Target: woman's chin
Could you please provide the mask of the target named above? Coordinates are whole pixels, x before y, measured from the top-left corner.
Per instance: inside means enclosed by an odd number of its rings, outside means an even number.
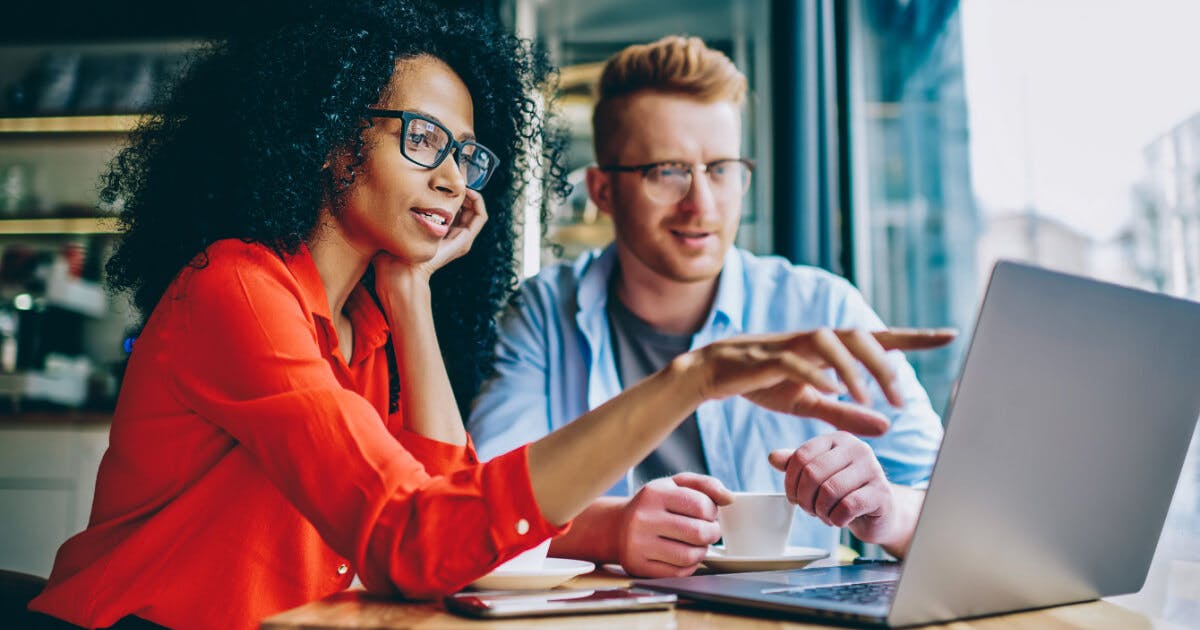
[[[397,263],[411,265],[417,265],[429,262],[436,256],[438,249],[437,244],[427,245],[423,243],[415,246],[411,243],[407,243],[402,247],[391,247],[380,252],[379,256],[386,256]]]

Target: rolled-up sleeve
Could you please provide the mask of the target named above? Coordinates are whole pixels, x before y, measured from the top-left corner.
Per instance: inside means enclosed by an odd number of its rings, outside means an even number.
[[[269,479],[311,523],[334,551],[356,561],[363,583],[371,590],[422,598],[455,591],[507,559],[564,529],[546,521],[533,498],[524,448],[484,465],[477,465],[473,447],[444,444],[406,431],[393,437],[378,412],[365,398],[341,385],[320,349],[317,329],[286,266],[265,259],[260,263],[190,271],[183,321],[174,345],[168,384],[182,403],[233,437],[248,452]]]

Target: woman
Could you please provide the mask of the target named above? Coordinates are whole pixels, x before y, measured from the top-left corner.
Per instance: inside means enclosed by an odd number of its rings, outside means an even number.
[[[147,321],[132,353],[98,480],[90,527],[61,547],[48,586],[30,609],[88,628],[151,623],[174,627],[254,627],[266,616],[345,589],[357,573],[368,590],[421,599],[455,591],[502,562],[566,529],[570,519],[648,452],[704,399],[742,394],[763,405],[826,418],[864,434],[884,431],[887,423],[870,412],[820,396],[840,387],[820,370],[832,365],[854,393],[861,390],[855,357],[885,383],[879,344],[843,344],[830,331],[730,340],[688,355],[557,433],[480,466],[465,433],[456,400],[471,400],[492,348],[492,316],[514,282],[512,204],[533,157],[524,148],[543,133],[530,99],[541,69],[522,44],[473,13],[456,13],[415,2],[338,3],[269,34],[249,33],[219,45],[193,66],[162,111],[114,163],[104,196],[124,200],[127,232],[108,269],[115,287],[131,290]],[[889,345],[908,347],[933,340],[914,336]]]

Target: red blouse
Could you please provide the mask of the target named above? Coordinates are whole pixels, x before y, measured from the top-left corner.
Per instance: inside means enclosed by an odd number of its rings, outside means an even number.
[[[128,614],[174,628],[253,628],[265,617],[347,588],[357,573],[368,590],[420,599],[453,592],[515,555],[564,530],[546,522],[532,496],[525,447],[480,465],[471,444],[459,448],[407,431],[400,413],[388,414],[387,321],[363,287],[357,287],[345,306],[354,330],[352,359],[348,364],[339,350],[323,285],[307,248],[284,260],[262,245],[226,239],[209,246],[207,267],[182,271],[152,313],[131,355],[111,429],[109,448],[101,463],[89,526],[60,547],[47,588],[29,607],[85,627],[108,626]]]

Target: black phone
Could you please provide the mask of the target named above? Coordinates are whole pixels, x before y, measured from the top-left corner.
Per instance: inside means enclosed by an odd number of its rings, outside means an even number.
[[[670,609],[678,599],[675,595],[655,592],[639,588],[616,588],[579,589],[561,589],[538,591],[497,591],[463,592],[446,597],[445,603],[448,610],[465,616],[487,618],[582,614]]]

